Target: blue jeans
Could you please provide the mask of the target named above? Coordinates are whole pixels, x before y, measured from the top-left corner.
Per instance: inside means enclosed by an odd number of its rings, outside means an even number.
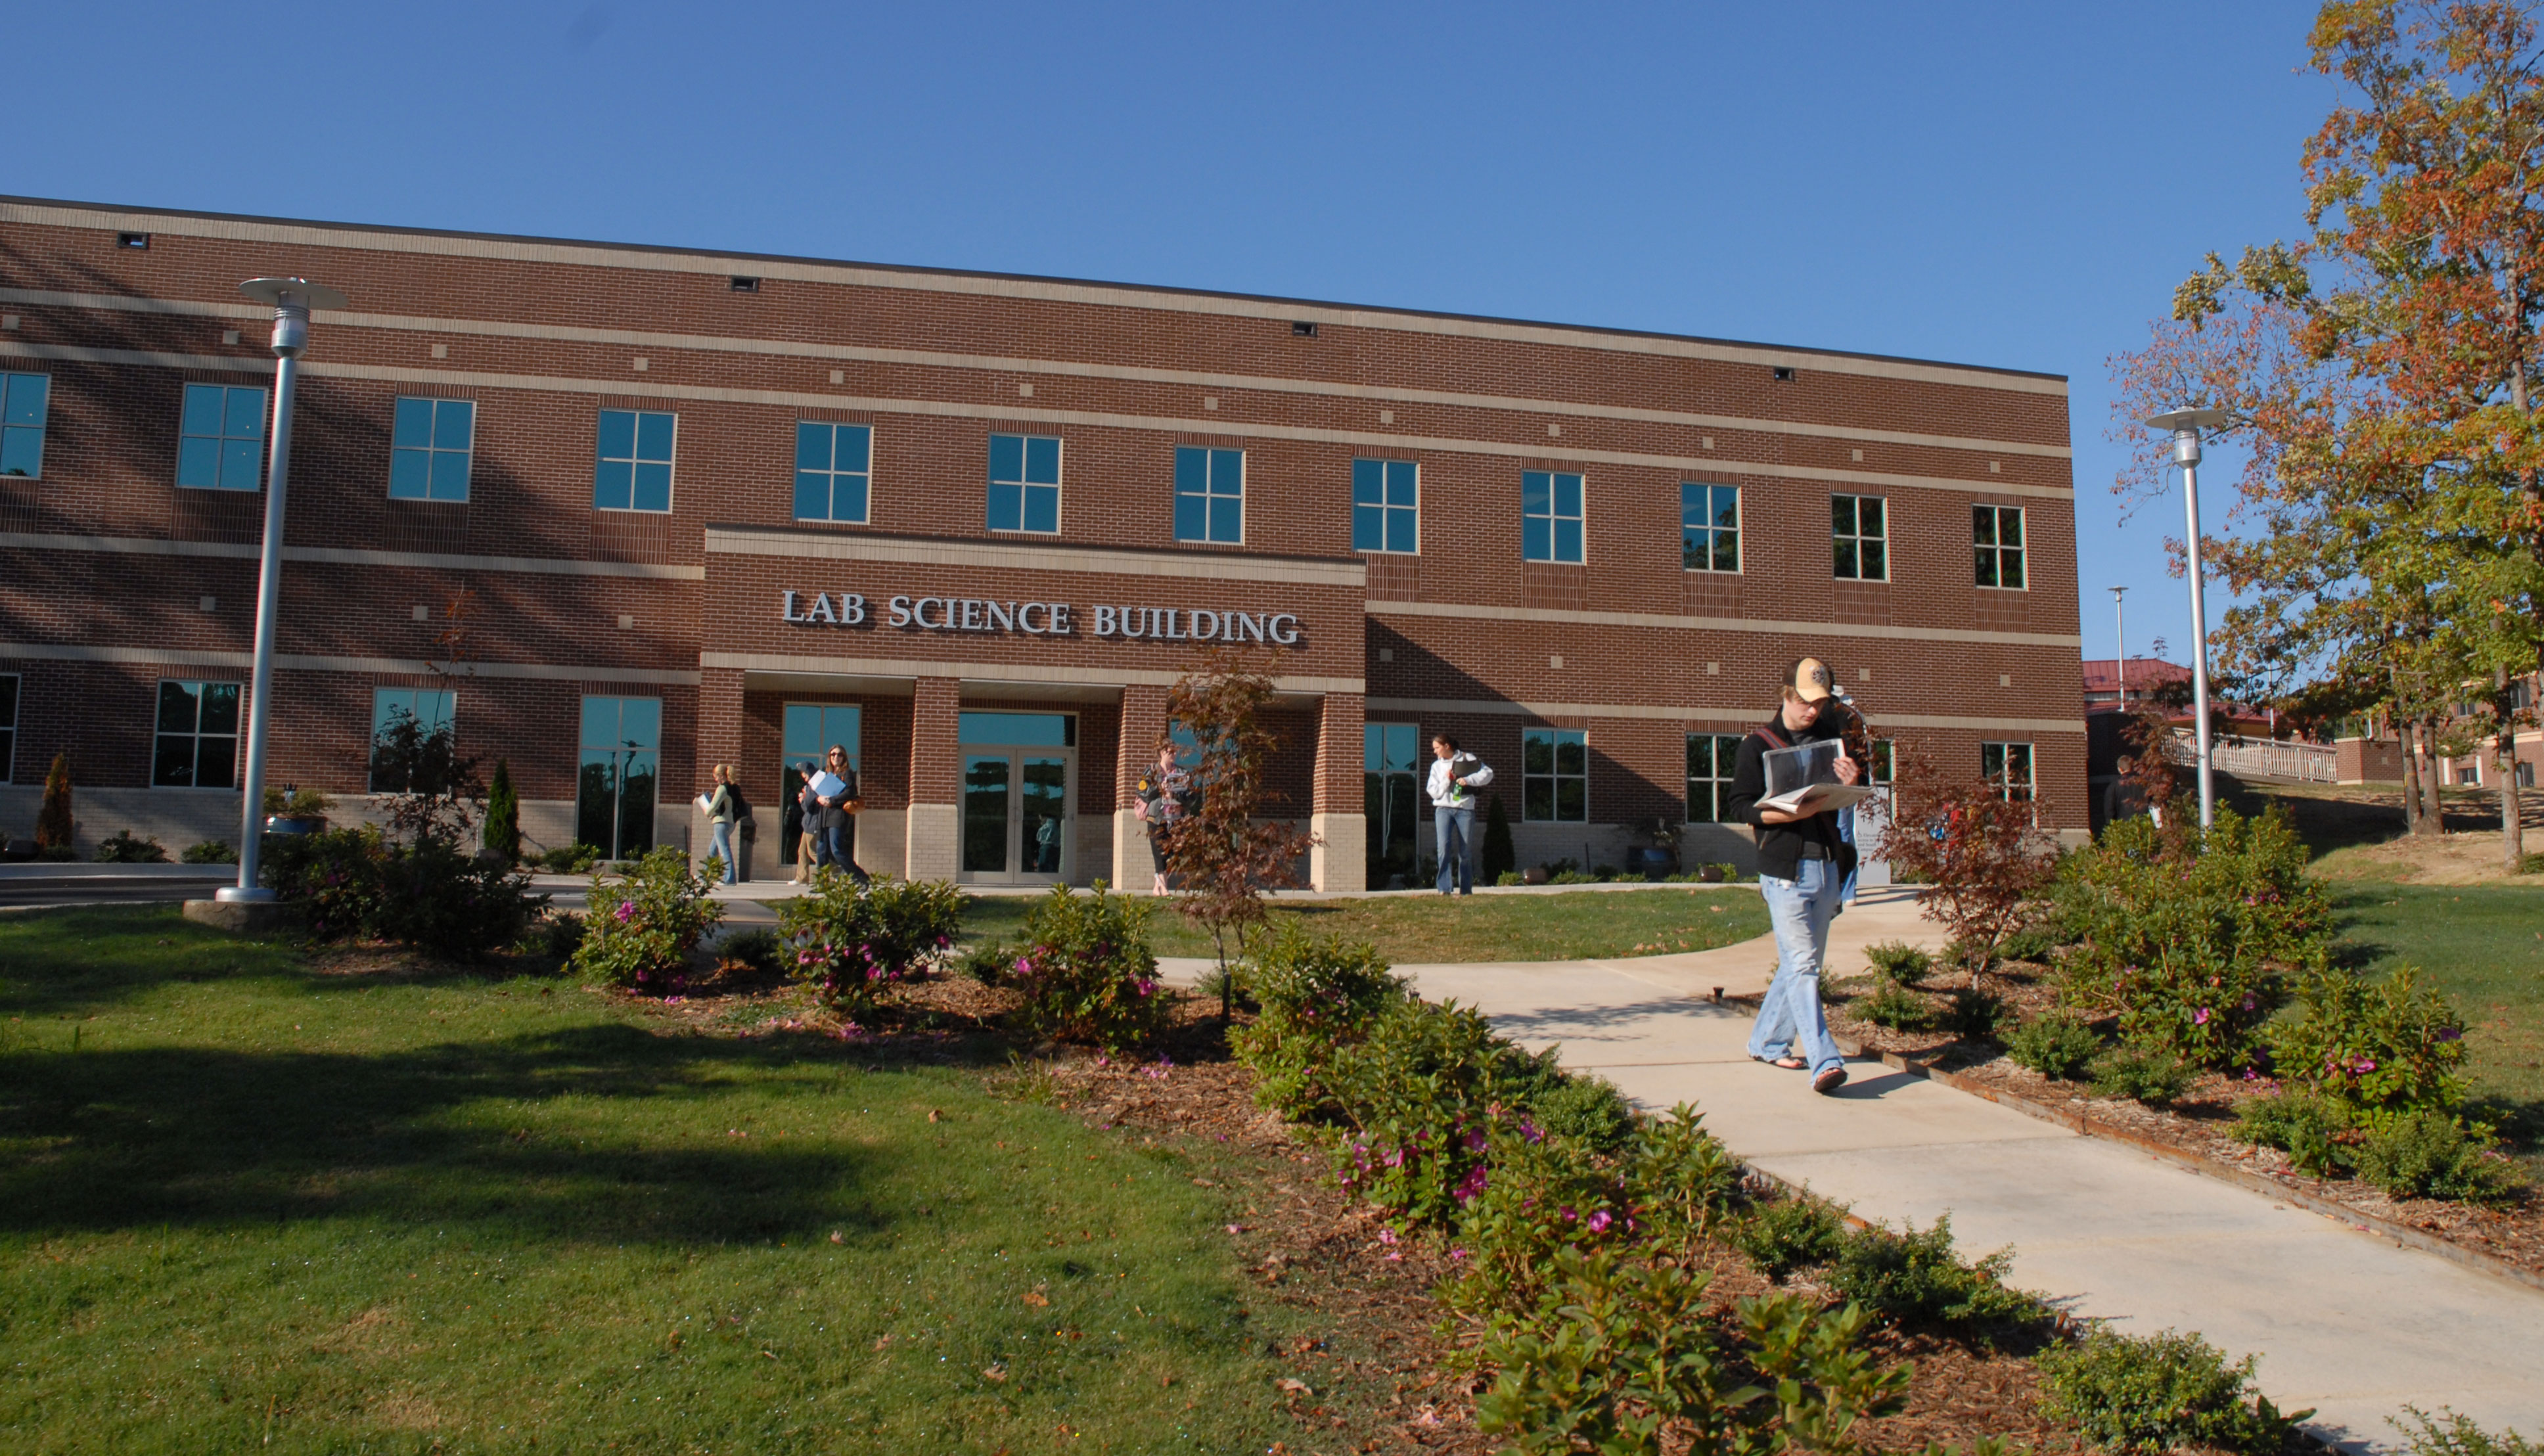
[[[1435,842],[1439,866],[1437,886],[1441,893],[1471,894],[1475,873],[1477,849],[1474,836],[1474,811],[1471,804],[1457,807],[1435,804]]]
[[[712,823],[710,855],[721,859],[723,865],[722,883],[731,884],[738,882],[738,869],[734,847],[734,822],[720,820]]]
[[[870,877],[853,859],[854,821],[852,817],[844,823],[828,829],[814,831],[814,861],[817,866],[828,863],[844,872],[860,885],[870,883]]]
[[[1794,1054],[1795,1042],[1814,1075],[1845,1063],[1829,1034],[1820,998],[1820,977],[1830,924],[1840,908],[1841,883],[1828,860],[1805,859],[1792,880],[1761,874],[1760,885],[1769,910],[1780,956],[1778,972],[1761,1005],[1747,1047],[1751,1056],[1772,1060]]]

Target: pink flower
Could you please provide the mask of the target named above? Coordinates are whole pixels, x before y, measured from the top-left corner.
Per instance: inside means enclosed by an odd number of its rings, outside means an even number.
[[[1470,1257],[1470,1252],[1462,1248],[1453,1248],[1449,1254],[1453,1260],[1462,1261]]]
[[[2209,1011],[2207,1008],[2203,1007],[2196,1010],[2193,1020],[2195,1025],[2204,1025],[2209,1019]]]
[[[1605,1233],[1612,1223],[1611,1215],[1603,1209],[1594,1212],[1587,1222],[1592,1233]]]
[[[615,912],[615,917],[618,922],[625,924],[633,919],[635,912],[635,905],[631,902],[622,901],[618,905]]]
[[[1399,1241],[1393,1229],[1383,1227],[1378,1234],[1379,1241],[1384,1245],[1393,1246]]]

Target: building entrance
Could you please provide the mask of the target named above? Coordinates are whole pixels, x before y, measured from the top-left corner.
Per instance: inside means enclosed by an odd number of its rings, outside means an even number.
[[[1075,718],[1072,713],[964,712],[960,715],[962,786],[960,880],[991,884],[1062,883],[1071,880],[1074,870]]]

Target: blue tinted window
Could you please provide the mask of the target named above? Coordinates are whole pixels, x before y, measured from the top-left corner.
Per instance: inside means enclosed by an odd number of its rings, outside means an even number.
[[[596,508],[664,513],[671,509],[676,415],[666,412],[601,410],[598,417],[595,498]]]
[[[1242,542],[1243,451],[1232,449],[1178,446],[1174,455],[1174,537],[1180,541],[1202,541],[1233,544]]]
[[[261,486],[266,391],[262,388],[188,383],[184,393],[177,482],[180,487],[253,491]]]
[[[1010,746],[1075,747],[1075,719],[1073,714],[983,711],[964,711],[959,714],[958,730],[960,743]]]
[[[994,435],[990,438],[990,473],[987,496],[987,525],[990,529],[1054,533],[1059,531],[1061,459],[1061,443],[1058,438]]]
[[[1523,473],[1523,555],[1525,560],[1572,563],[1583,562],[1583,477],[1573,473],[1527,471]]]
[[[421,733],[428,736],[452,731],[455,695],[452,690],[424,688],[375,688],[372,733],[373,753],[369,784],[370,792],[403,792],[409,788],[404,765],[389,762],[380,752],[387,732],[403,720],[412,720]]]
[[[842,747],[853,768],[860,763],[861,712],[859,706],[851,704],[787,703],[783,709],[781,747],[785,768],[793,771],[804,762],[823,763],[831,746]],[[791,782],[794,789],[801,789],[801,771]]]
[[[1735,572],[1739,571],[1739,519],[1737,487],[1727,485],[1682,482],[1682,541],[1684,570]]]
[[[0,476],[36,478],[40,476],[44,434],[47,416],[49,377],[43,374],[10,373],[0,376]]]
[[[794,519],[861,524],[868,520],[871,444],[871,428],[863,425],[799,422],[796,428],[796,464],[794,482]]]
[[[1418,469],[1412,461],[1357,459],[1353,460],[1353,549],[1360,551],[1407,553],[1418,551]]]
[[[659,698],[587,695],[582,702],[577,801],[577,838],[611,858],[635,858],[653,846],[658,795],[661,705]]]
[[[473,401],[401,396],[395,403],[389,494],[392,499],[466,502],[473,443]]]

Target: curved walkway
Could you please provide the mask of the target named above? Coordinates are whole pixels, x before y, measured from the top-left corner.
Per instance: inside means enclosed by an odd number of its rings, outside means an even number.
[[[2408,1402],[2430,1412],[2449,1405],[2489,1428],[2544,1437],[2544,1296],[2109,1141],[2092,1139],[1868,1060],[1850,1064],[1854,1080],[1835,1097],[1813,1095],[1802,1076],[1752,1063],[1746,1056],[1747,1010],[1710,1003],[1713,987],[1734,994],[1762,990],[1775,963],[1769,937],[1699,953],[1620,960],[1398,966],[1428,996],[1479,1007],[1508,1034],[1533,1047],[1561,1043],[1565,1066],[1600,1073],[1646,1108],[1691,1101],[1745,1162],[1881,1221],[1926,1223],[1948,1212],[1961,1247],[1977,1254],[2012,1245],[2018,1284],[2138,1334],[2169,1327],[2199,1332],[2234,1355],[2259,1352],[2258,1386],[2283,1409],[2317,1408],[2315,1433],[2352,1448],[2395,1446],[2389,1419]],[[1835,924],[1830,964],[1860,968],[1865,944],[1892,938],[1939,946],[1938,930],[1918,917],[1911,891],[1872,891]]]

